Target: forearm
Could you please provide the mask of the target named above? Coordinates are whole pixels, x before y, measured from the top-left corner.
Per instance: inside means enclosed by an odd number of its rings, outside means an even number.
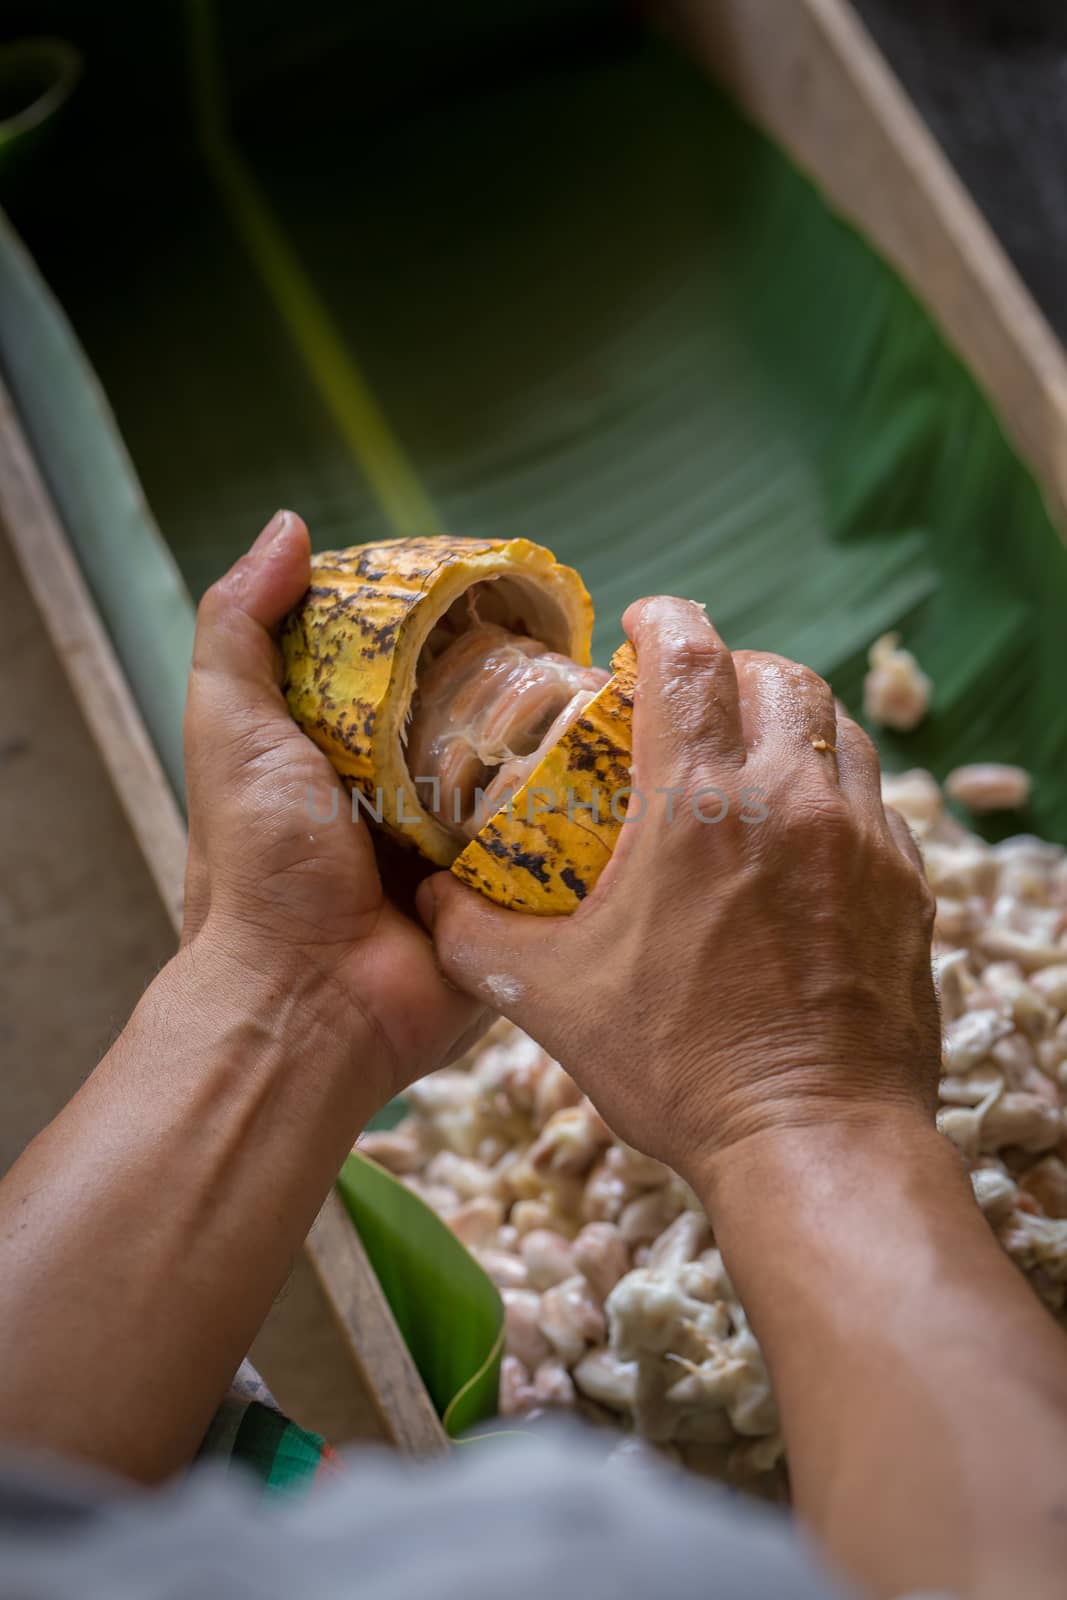
[[[812,1128],[753,1140],[714,1164],[704,1188],[725,1260],[767,1356],[782,1414],[797,1506],[842,1565],[876,1593],[894,1595],[923,1587],[979,1597],[1010,1592],[1035,1596],[1058,1594],[1067,1565],[1067,1342],[1004,1255],[972,1199],[952,1148],[913,1114],[881,1114],[869,1128]]]
[[[0,1187],[0,1438],[24,1440],[146,1479],[159,1478],[191,1458],[228,1382],[258,1329],[360,1126],[375,1108],[376,1088],[367,1078],[359,1039],[345,1041],[319,1027],[315,988],[255,976],[193,942],[153,983],[118,1042],[60,1117],[30,1146]]]

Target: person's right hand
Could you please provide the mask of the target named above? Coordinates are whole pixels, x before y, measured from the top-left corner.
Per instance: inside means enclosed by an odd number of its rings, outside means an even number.
[[[419,908],[432,929],[442,970],[454,984],[501,1010],[562,1062],[620,1136],[694,1180],[707,1158],[763,1130],[877,1118],[883,1108],[908,1108],[932,1125],[940,1054],[940,1026],[930,963],[934,903],[914,844],[901,818],[883,808],[875,748],[813,672],[770,654],[728,651],[699,606],[662,597],[635,603],[623,619],[638,652],[633,783],[645,800],[645,816],[628,824],[594,892],[570,918],[546,919],[501,910],[444,872],[421,887]],[[723,804],[709,789],[726,794],[730,812],[712,825]]]

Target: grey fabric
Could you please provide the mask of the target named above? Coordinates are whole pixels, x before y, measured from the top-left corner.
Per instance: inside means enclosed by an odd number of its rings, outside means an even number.
[[[579,1431],[555,1431],[541,1440],[482,1439],[460,1447],[449,1461],[432,1466],[408,1465],[377,1451],[350,1458],[351,1471],[299,1502],[267,1502],[234,1473],[208,1466],[158,1493],[122,1491],[115,1483],[43,1472],[0,1459],[0,1593],[4,1600],[71,1600],[75,1596],[107,1596],[107,1600],[186,1600],[200,1596],[231,1600],[296,1600],[305,1596],[377,1600],[624,1600],[631,1596],[712,1600],[841,1600],[846,1592],[823,1573],[780,1514],[663,1468],[649,1470],[609,1457]]]

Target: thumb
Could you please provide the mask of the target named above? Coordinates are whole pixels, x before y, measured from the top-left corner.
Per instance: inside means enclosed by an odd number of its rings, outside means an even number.
[[[566,936],[568,918],[547,918],[503,909],[461,883],[447,871],[423,880],[416,897],[417,910],[432,934],[440,966],[447,980],[528,1031],[537,1026],[540,998],[548,978],[550,965],[556,964],[559,944]]]
[[[277,661],[272,632],[305,593],[310,580],[310,542],[306,526],[298,515],[282,509],[267,523],[248,552],[206,592],[199,606],[193,656],[194,670],[222,674],[251,688],[277,685]]]
[[[205,762],[225,764],[236,737],[257,728],[265,733],[286,712],[281,688],[282,666],[274,632],[306,591],[310,578],[310,543],[306,525],[293,512],[277,511],[248,552],[203,595],[198,611],[185,724],[187,764],[193,772]]]

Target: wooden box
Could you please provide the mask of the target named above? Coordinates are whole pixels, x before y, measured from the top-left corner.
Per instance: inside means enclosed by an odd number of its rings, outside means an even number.
[[[998,245],[845,0],[678,0],[651,8],[651,24],[672,39],[812,176],[836,209],[853,221],[910,285],[988,396],[1007,435],[1036,476],[1055,522],[1067,526],[1067,369],[1062,352]],[[186,649],[192,611],[188,593],[148,510],[136,497],[137,446],[132,468],[66,320],[15,238],[7,235],[0,253],[0,351],[6,388],[0,403],[0,517],[176,932],[180,928],[185,835],[175,791],[180,693],[147,670],[154,651]],[[267,291],[305,345],[319,399],[352,422],[355,454],[387,518],[425,515],[404,455],[377,435],[377,402],[329,352],[337,330],[324,324],[302,266],[225,142],[212,72],[199,71],[201,149],[233,225],[235,247],[259,252]],[[425,1454],[444,1448],[443,1435],[354,1231],[336,1197],[330,1197],[307,1243],[307,1253],[333,1316],[336,1340],[378,1422],[370,1427],[406,1450]],[[122,558],[159,608],[140,620],[126,615],[107,558],[118,528],[131,536]],[[210,50],[208,6],[192,5],[190,41],[192,52]],[[279,480],[267,464],[250,503],[269,515]],[[160,370],[153,383],[162,398],[175,374]],[[170,284],[169,314],[179,315],[180,289]],[[194,492],[213,496],[220,485],[201,479]],[[250,513],[239,537],[251,537],[259,523]],[[320,544],[325,514],[311,525]]]

